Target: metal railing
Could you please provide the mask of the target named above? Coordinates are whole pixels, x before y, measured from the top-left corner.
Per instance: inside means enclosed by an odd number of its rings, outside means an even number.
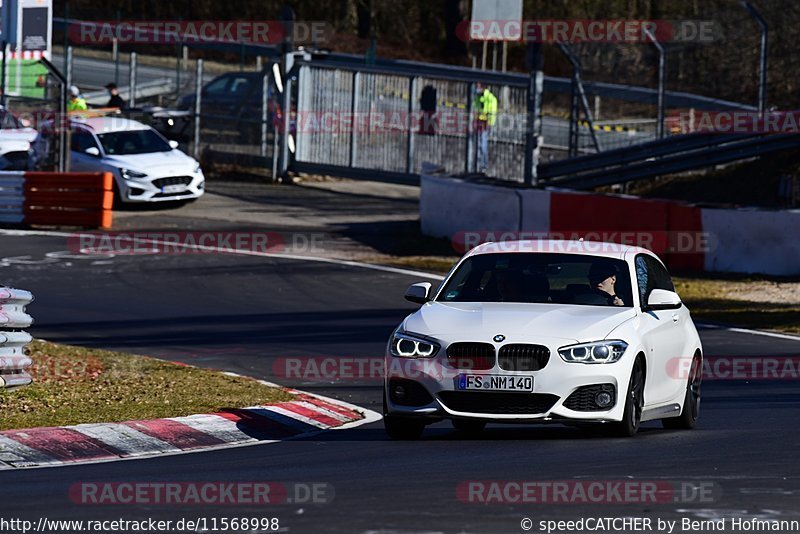
[[[499,100],[496,123],[489,129],[486,174],[506,181],[523,182],[523,175],[527,96],[527,78],[485,74],[470,79],[445,70],[422,75],[400,69],[390,72],[380,66],[373,67],[358,63],[302,58],[298,63],[296,89],[296,147],[292,168],[312,172],[333,172],[362,175],[382,174],[411,177],[418,174],[424,162],[433,162],[454,174],[470,174],[482,169],[474,105],[477,82],[483,83]]]
[[[615,150],[542,165],[539,170],[539,178],[543,184],[576,189],[589,189],[600,186],[624,183],[645,178],[693,170],[796,148],[800,147],[800,137],[795,134],[734,134],[694,133],[665,138],[631,148]]]
[[[32,336],[23,330],[32,324],[32,317],[26,313],[26,306],[33,301],[33,295],[27,291],[2,287],[0,291],[0,388],[13,388],[30,384],[32,380],[29,370],[32,364],[32,360],[25,352],[25,346],[32,341]]]

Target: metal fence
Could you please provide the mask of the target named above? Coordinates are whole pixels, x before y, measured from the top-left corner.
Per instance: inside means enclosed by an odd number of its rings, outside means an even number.
[[[478,132],[476,128],[476,83],[481,82],[499,99],[496,123],[489,129],[486,174],[504,180],[519,182],[523,181],[526,122],[527,88],[523,83],[499,83],[491,77],[466,79],[416,75],[402,72],[385,73],[356,64],[325,64],[308,59],[300,62],[297,77],[294,163],[300,169],[325,171],[335,168],[367,174],[377,171],[410,175],[418,174],[424,162],[431,162],[454,174],[473,173],[481,168]]]
[[[167,56],[140,58],[130,49],[94,47],[79,54],[67,48],[53,62],[63,62],[68,82],[79,86],[92,105],[101,106],[108,100],[102,85],[116,80],[122,95],[137,110],[129,116],[152,124],[169,138],[181,141],[183,150],[214,162],[229,162],[271,168],[273,179],[290,171],[365,177],[394,177],[412,182],[426,161],[454,174],[473,174],[483,169],[489,178],[522,183],[530,156],[529,78],[526,74],[499,73],[452,66],[311,51],[295,51],[282,56],[278,47],[238,45],[175,46],[172,58]],[[544,162],[635,146],[658,139],[659,124],[658,102],[668,109],[748,109],[747,105],[697,95],[579,79],[581,99],[575,99],[577,65],[571,78],[544,77],[535,132],[537,156]],[[487,168],[481,169],[481,137],[476,120],[476,83],[486,86],[498,99],[497,123],[488,131]],[[241,77],[244,89],[232,102],[215,102],[210,85],[219,76]],[[203,56],[206,61],[189,58]]]
[[[30,384],[32,380],[29,370],[32,364],[32,360],[25,352],[25,346],[32,341],[32,337],[21,329],[28,328],[32,323],[32,317],[26,313],[26,306],[32,302],[34,296],[27,291],[2,287],[0,291],[0,351],[0,388],[12,388]]]

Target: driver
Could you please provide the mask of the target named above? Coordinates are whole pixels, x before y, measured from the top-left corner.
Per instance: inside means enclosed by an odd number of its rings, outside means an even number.
[[[590,269],[588,277],[590,286],[594,292],[606,299],[608,305],[623,306],[626,305],[621,298],[616,294],[615,286],[617,279],[617,268],[612,264],[604,262],[598,262],[593,264]]]

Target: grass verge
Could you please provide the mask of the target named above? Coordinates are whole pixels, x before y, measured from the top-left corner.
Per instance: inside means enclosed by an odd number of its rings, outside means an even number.
[[[34,363],[31,373],[34,378],[34,385],[10,391],[0,391],[0,430],[172,417],[213,412],[223,409],[275,403],[292,399],[292,395],[280,389],[264,385],[253,379],[228,376],[216,371],[189,367],[144,357],[102,350],[61,345],[35,340],[28,348]]]
[[[722,323],[741,327],[795,333],[800,333],[800,281],[791,279],[786,280],[769,277],[729,275],[710,273],[703,275],[685,275],[673,277],[676,289],[691,312],[694,320]],[[458,258],[443,256],[383,256],[368,259],[375,263],[444,274],[455,264]]]

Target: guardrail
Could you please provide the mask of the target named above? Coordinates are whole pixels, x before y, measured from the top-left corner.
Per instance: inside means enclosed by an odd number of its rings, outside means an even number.
[[[29,291],[7,288],[0,288],[0,388],[13,388],[30,384],[32,380],[29,370],[32,364],[31,358],[25,354],[25,346],[32,341],[32,337],[21,329],[29,327],[33,321],[32,317],[26,313],[26,306],[33,301],[33,296]]]
[[[110,228],[112,223],[113,191],[113,176],[109,173],[71,173],[29,172],[0,172],[0,223],[27,225],[56,226],[70,226],[96,228]]]
[[[711,134],[695,133],[677,136],[627,149],[615,150],[576,158],[562,162],[556,162],[540,166],[539,174],[544,184],[575,189],[589,189],[599,186],[623,183],[635,180],[713,166],[800,147],[800,137],[795,134]]]

